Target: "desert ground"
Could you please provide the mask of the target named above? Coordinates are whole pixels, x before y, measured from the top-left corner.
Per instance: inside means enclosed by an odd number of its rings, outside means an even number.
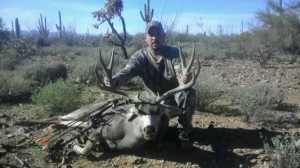
[[[264,167],[270,167],[270,158],[264,149],[263,137],[271,138],[284,132],[300,132],[299,126],[300,110],[300,90],[299,63],[290,64],[287,62],[276,63],[275,61],[265,68],[261,68],[258,64],[250,61],[232,60],[207,61],[202,67],[200,75],[215,76],[221,80],[220,84],[222,89],[220,98],[215,103],[215,109],[213,112],[201,111],[196,111],[193,121],[195,129],[191,137],[191,147],[186,149],[181,149],[173,138],[168,138],[159,145],[149,143],[140,149],[131,151],[105,152],[103,153],[96,150],[88,157],[73,155],[70,158],[62,167],[80,167],[84,168],[105,167],[111,167],[122,168],[133,167],[138,168],[143,167],[168,168],[174,167],[178,168],[189,167],[193,168],[204,167],[255,167],[259,168]],[[17,126],[13,124],[15,121],[26,120],[41,119],[37,112],[41,113],[41,109],[32,103],[22,103],[18,104],[0,104],[0,135],[1,139],[0,154],[0,165],[5,168],[12,167],[57,167],[60,163],[47,160],[47,151],[41,150],[39,146],[33,142],[34,135],[40,134],[45,125],[23,126]],[[283,103],[284,107],[273,109],[270,113],[268,120],[246,121],[244,116],[240,113],[239,109],[231,105],[228,97],[228,93],[237,87],[246,86],[256,82],[267,82],[276,84],[282,91],[284,95]],[[170,137],[174,136],[172,133],[173,127],[176,122],[176,118],[169,123],[171,128],[167,135]],[[95,87],[91,87],[87,90],[92,90],[101,97],[104,93]],[[293,117],[281,120],[285,115]]]

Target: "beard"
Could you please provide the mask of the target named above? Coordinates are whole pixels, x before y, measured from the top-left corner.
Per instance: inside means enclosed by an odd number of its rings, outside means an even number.
[[[151,48],[155,51],[160,51],[162,47],[162,45],[160,44],[151,44]]]

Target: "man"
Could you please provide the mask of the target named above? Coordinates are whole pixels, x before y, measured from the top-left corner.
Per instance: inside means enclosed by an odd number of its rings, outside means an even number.
[[[160,95],[178,86],[178,81],[176,76],[179,75],[179,78],[186,84],[189,80],[190,74],[181,74],[179,63],[180,58],[178,49],[170,46],[165,45],[165,39],[166,35],[161,23],[153,20],[147,24],[145,35],[145,42],[147,43],[148,47],[137,52],[131,57],[125,68],[124,68],[114,75],[110,83],[106,78],[105,81],[106,85],[117,88],[125,83],[134,77],[139,76],[143,80],[145,89],[148,96],[154,93]],[[195,89],[191,88],[184,91],[180,92],[164,101],[165,104],[172,105],[176,105],[184,110],[183,114],[179,116],[178,122],[179,136],[179,140],[187,142],[189,141],[188,134],[192,132],[192,116],[194,113],[196,101],[195,97],[196,97]]]

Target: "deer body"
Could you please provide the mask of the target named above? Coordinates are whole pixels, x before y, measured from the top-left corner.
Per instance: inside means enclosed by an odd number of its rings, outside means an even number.
[[[103,117],[101,119],[106,122],[98,127],[93,129],[84,147],[74,144],[73,150],[79,154],[85,155],[89,154],[96,144],[96,142],[100,142],[100,149],[107,150],[123,150],[137,148],[146,142],[152,140],[156,140],[157,134],[162,128],[161,126],[163,121],[163,114],[160,110],[151,112],[147,111],[146,112],[140,111],[142,109],[138,109],[132,104],[125,105],[113,107],[109,109],[102,113]],[[86,115],[86,111],[82,110],[80,115],[80,109],[74,112],[64,116],[60,116],[59,121],[55,124],[68,125],[76,120],[76,124],[71,125],[74,127],[81,127],[86,128],[91,126],[92,122],[90,121],[83,122],[77,121],[77,117],[81,116]],[[94,107],[98,104],[94,104],[93,103]],[[87,109],[85,107],[81,109]],[[71,120],[65,120],[67,119],[73,119]]]

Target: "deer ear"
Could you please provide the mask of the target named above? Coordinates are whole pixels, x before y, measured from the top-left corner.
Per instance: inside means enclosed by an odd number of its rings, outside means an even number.
[[[134,108],[130,109],[130,112],[128,114],[128,118],[127,116],[129,122],[130,121],[131,121],[137,117],[138,115],[137,110],[139,109]]]
[[[138,115],[137,114],[133,114],[133,113],[129,116],[128,120],[129,122],[135,119]]]

